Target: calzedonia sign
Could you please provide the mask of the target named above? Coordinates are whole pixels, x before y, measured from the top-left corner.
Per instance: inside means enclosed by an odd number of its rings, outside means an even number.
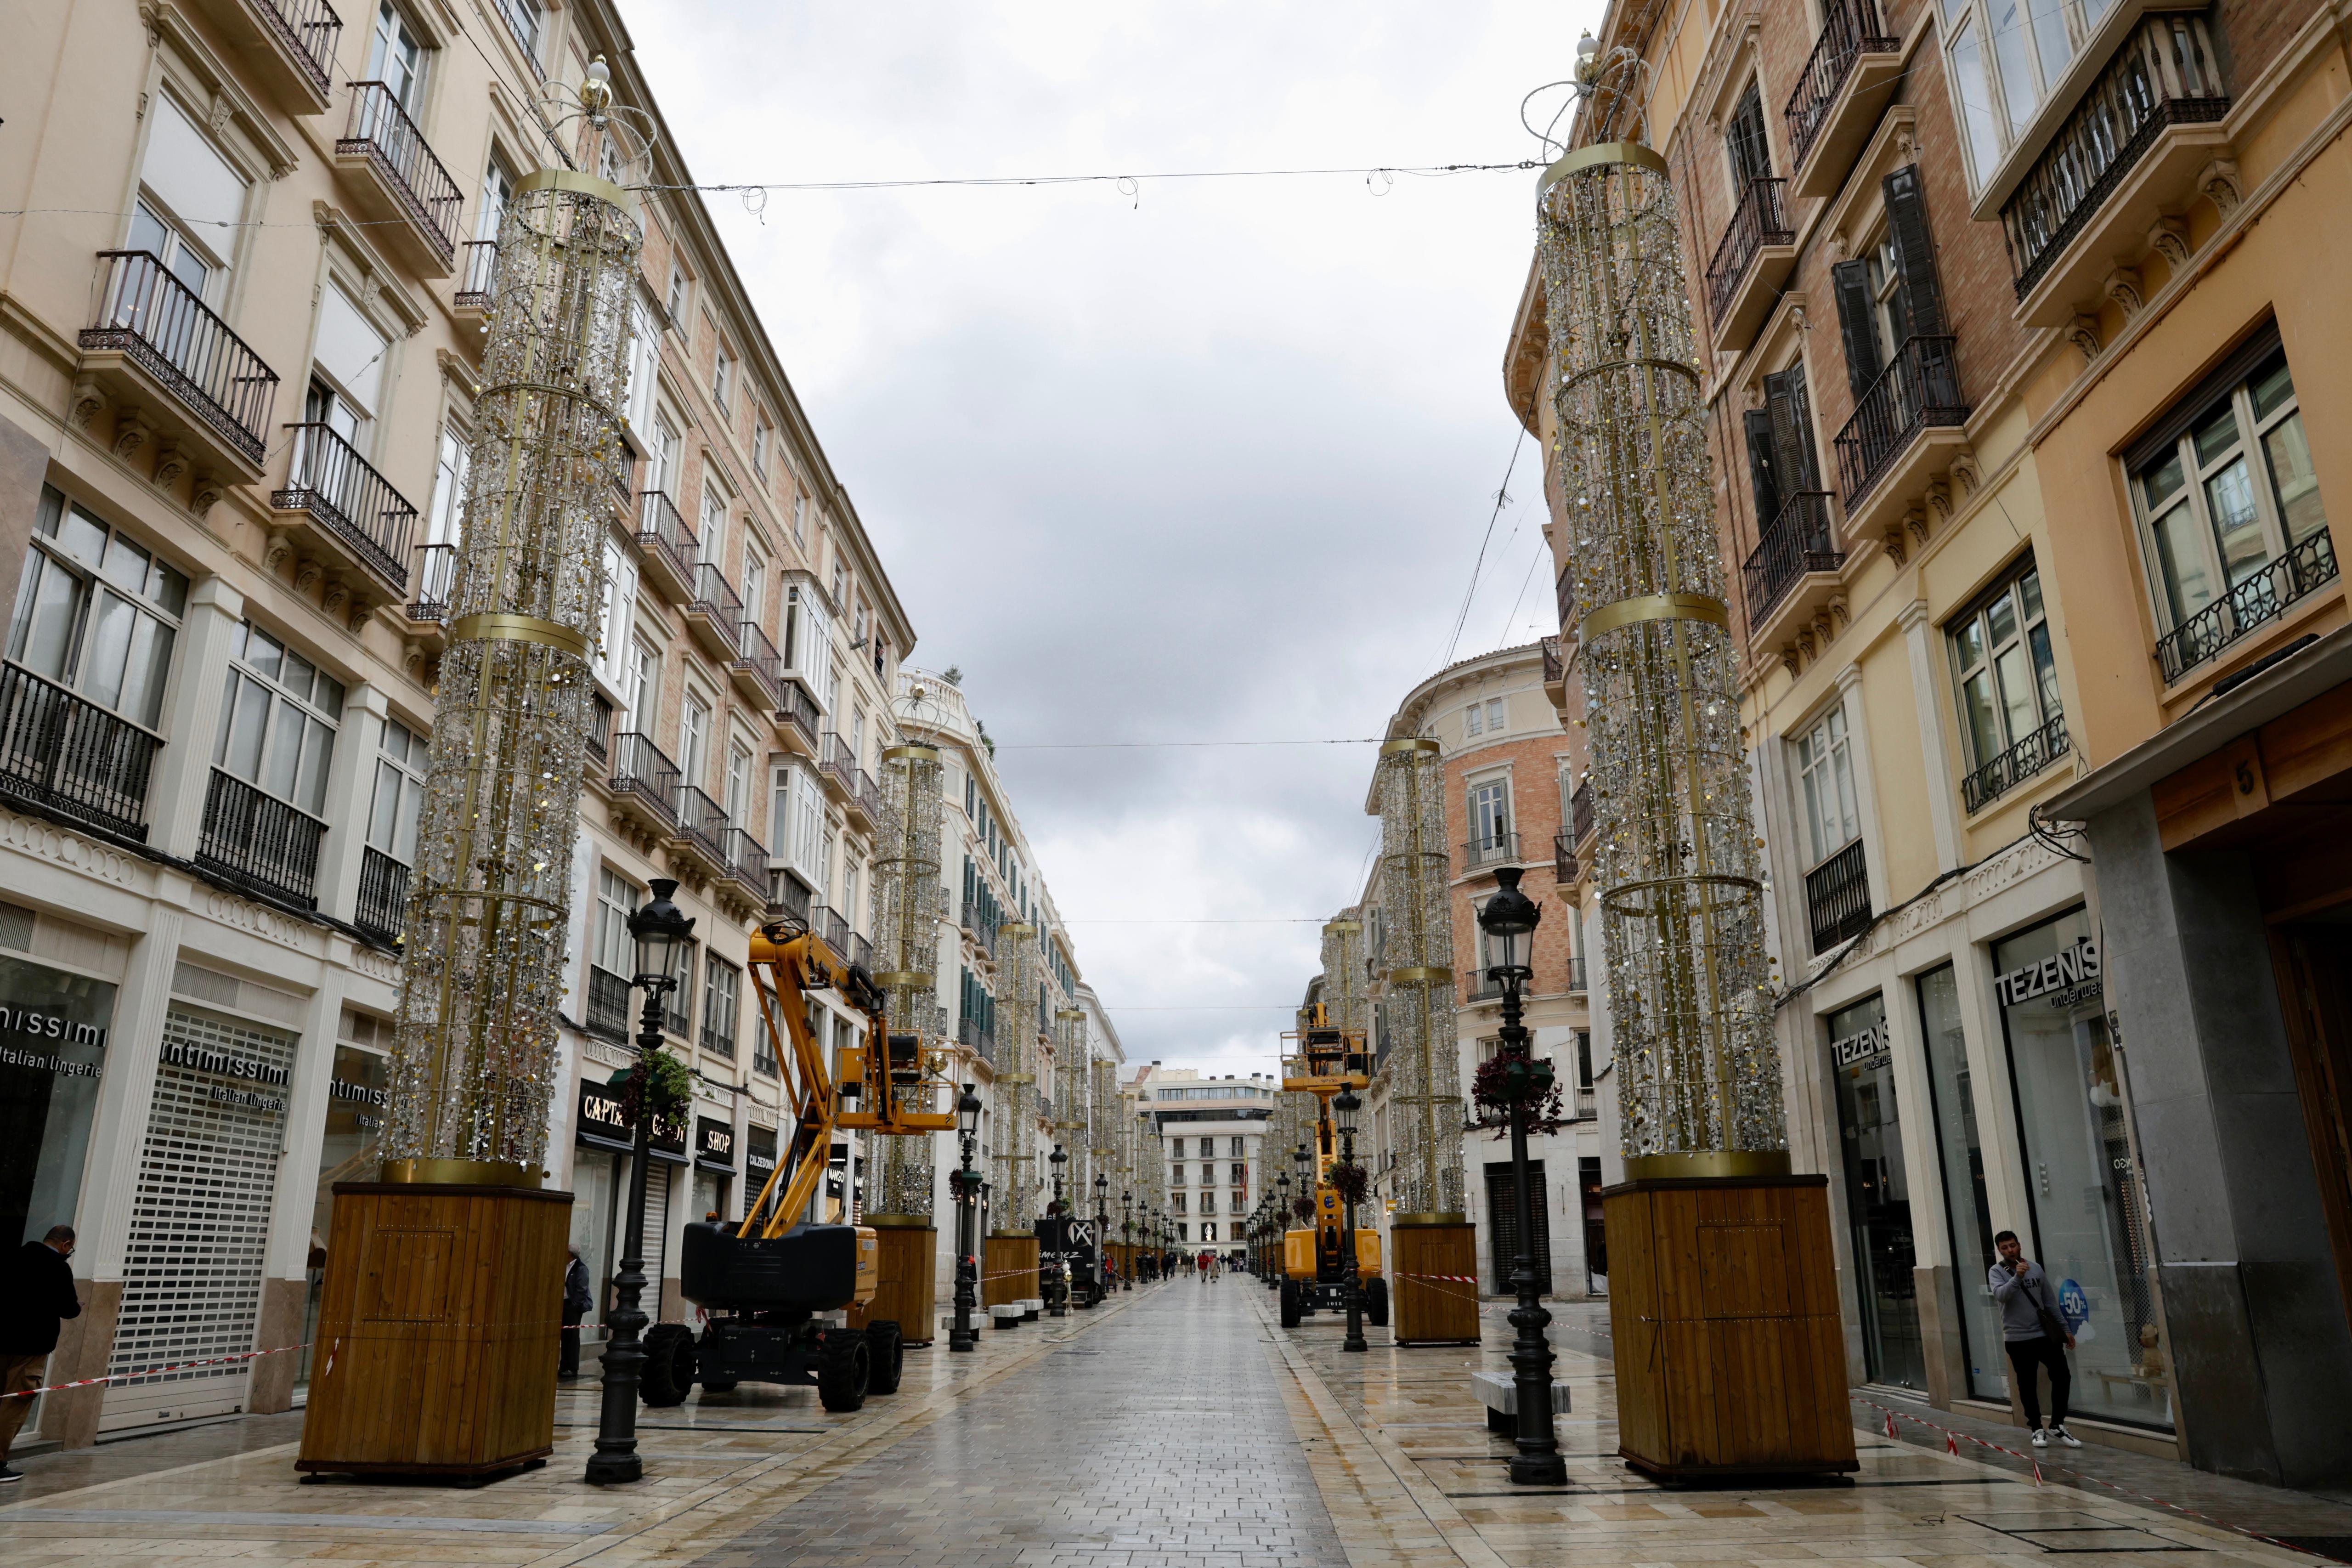
[[[1994,983],[1997,997],[2004,1006],[2014,1006],[2045,996],[2050,1006],[2064,1008],[2099,997],[2103,993],[2102,962],[2097,942],[2086,936],[2066,950],[1998,975]]]

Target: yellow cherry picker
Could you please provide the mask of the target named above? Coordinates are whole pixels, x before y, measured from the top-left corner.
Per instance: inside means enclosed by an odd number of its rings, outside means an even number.
[[[1302,1015],[1302,1027],[1282,1037],[1296,1047],[1286,1053],[1284,1090],[1314,1095],[1318,1110],[1312,1142],[1312,1217],[1305,1225],[1285,1229],[1280,1287],[1280,1321],[1290,1328],[1318,1310],[1345,1310],[1347,1280],[1346,1260],[1352,1247],[1366,1321],[1376,1327],[1388,1324],[1389,1290],[1381,1273],[1381,1244],[1377,1228],[1349,1227],[1349,1212],[1331,1173],[1342,1154],[1331,1102],[1343,1091],[1369,1089],[1372,1064],[1361,1030],[1344,1030],[1330,1024],[1326,1005],[1318,1001]],[[1298,1216],[1286,1215],[1286,1226]]]
[[[825,1215],[815,1214],[835,1130],[862,1130],[878,1136],[926,1136],[955,1126],[953,1112],[932,1110],[947,1075],[942,1053],[925,1050],[918,1035],[890,1033],[885,995],[863,967],[849,963],[815,933],[779,921],[752,937],[748,966],[772,1055],[783,1065],[790,1135],[765,1185],[740,1224],[688,1223],[680,1257],[682,1293],[708,1314],[699,1342],[685,1324],[656,1324],[647,1332],[641,1391],[649,1405],[676,1405],[698,1380],[709,1392],[725,1392],[743,1381],[815,1386],[827,1411],[856,1411],[869,1393],[889,1394],[898,1386],[902,1352],[900,1324],[879,1321],[854,1330],[822,1316],[872,1300],[879,1283],[878,1238],[873,1228],[843,1223],[845,1198]],[[866,1021],[863,1046],[838,1049],[829,1064],[808,1023],[805,993],[835,988]]]

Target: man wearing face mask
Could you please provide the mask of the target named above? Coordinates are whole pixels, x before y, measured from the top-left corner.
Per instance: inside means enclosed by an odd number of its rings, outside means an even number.
[[[2072,1375],[2065,1353],[2076,1341],[2056,1309],[2054,1293],[2041,1266],[2022,1257],[2021,1245],[2015,1232],[2003,1230],[1994,1237],[2000,1259],[1990,1268],[1988,1283],[2001,1312],[2004,1345],[2032,1430],[2031,1443],[2044,1447],[2053,1436],[2067,1447],[2083,1446],[2064,1426]],[[2046,1369],[2050,1379],[2053,1410],[2049,1426],[2042,1425],[2038,1373]]]
[[[32,1391],[40,1387],[45,1368],[58,1342],[60,1321],[78,1317],[81,1310],[68,1260],[75,1246],[75,1233],[69,1226],[52,1226],[42,1241],[26,1241],[6,1266],[0,1282],[0,1484],[20,1482],[24,1477],[7,1465],[8,1452],[32,1405]]]

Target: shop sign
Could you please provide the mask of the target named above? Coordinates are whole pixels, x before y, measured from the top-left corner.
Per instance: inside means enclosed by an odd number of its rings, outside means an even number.
[[[748,1173],[756,1179],[764,1180],[767,1173],[773,1170],[776,1164],[777,1135],[775,1130],[752,1127],[749,1131],[745,1147],[745,1164]]]
[[[633,1147],[633,1133],[625,1113],[620,1093],[607,1085],[582,1081],[579,1091],[577,1137],[582,1142],[625,1152]],[[684,1159],[686,1138],[682,1119],[673,1116],[656,1117],[649,1140],[649,1151],[656,1156],[675,1162]]]
[[[249,1079],[282,1088],[291,1080],[289,1069],[276,1064],[214,1049],[187,1040],[165,1038],[160,1048],[161,1060],[165,1064],[219,1076]]]
[[[2103,995],[2102,961],[2097,942],[2086,935],[2064,951],[2000,974],[1993,983],[1997,996],[2003,1006],[2015,1006],[2038,997],[2046,997],[2050,1006],[2065,1009]]]
[[[706,1167],[731,1172],[734,1168],[735,1132],[731,1123],[703,1116],[697,1120],[696,1160]]]
[[[388,1104],[388,1090],[364,1083],[351,1081],[339,1075],[330,1079],[329,1100],[350,1107],[354,1125],[361,1131],[371,1133],[381,1131],[383,1117],[370,1112],[382,1111]],[[343,1049],[338,1048],[338,1068],[342,1067]]]
[[[1831,1048],[1835,1067],[1842,1068],[1874,1066],[1886,1058],[1890,1050],[1887,1026],[1882,1019],[1857,1033],[1832,1042]]]

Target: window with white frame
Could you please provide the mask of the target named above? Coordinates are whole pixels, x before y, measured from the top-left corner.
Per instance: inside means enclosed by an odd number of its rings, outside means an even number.
[[[698,563],[719,562],[723,544],[724,527],[730,501],[713,472],[705,477],[701,497]]]
[[[369,46],[368,79],[382,82],[403,109],[413,118],[419,110],[427,52],[415,31],[393,0],[379,0]]]
[[[160,724],[176,635],[187,595],[187,577],[53,489],[44,486],[12,620],[6,651],[8,661],[151,731]]]
[[[744,546],[742,577],[739,593],[742,606],[742,616],[745,622],[757,626],[761,619],[762,592],[766,569],[765,560],[760,550],[747,539]]]
[[[512,197],[513,181],[497,157],[493,156],[486,165],[478,209],[476,239],[494,243],[499,237],[505,211]],[[467,287],[478,286],[469,279]]]
[[[1465,737],[1475,737],[1482,733],[1484,726],[1484,703],[1473,702],[1465,706],[1464,722]]]
[[[2058,680],[2038,574],[2029,555],[2021,568],[1947,626],[1969,770],[1981,769],[2061,717]]]
[[[221,301],[221,283],[232,260],[228,236],[238,235],[250,186],[248,181],[166,92],[151,97],[151,128],[124,247],[154,255],[163,267],[201,300],[216,307]]]
[[[756,416],[752,442],[752,460],[755,472],[764,479],[768,474],[769,454],[772,440],[772,431],[763,414]]]
[[[628,731],[651,736],[657,718],[659,702],[661,655],[643,640],[632,640],[629,663],[622,690],[625,707],[624,723]]]
[[[702,788],[707,781],[711,710],[709,702],[698,693],[689,691],[686,698],[681,725],[678,760],[681,778],[690,787]]]
[[[2112,0],[1942,0],[1943,34],[1952,89],[1958,94],[1975,183],[1979,186],[2026,130],[2049,90],[2112,4]]]
[[[231,662],[214,766],[313,817],[322,817],[332,749],[345,696],[343,686],[278,639],[248,621],[240,623],[231,642]]]
[[[641,289],[632,300],[632,336],[628,352],[626,388],[622,405],[626,425],[651,447],[659,352],[659,327],[654,306]],[[647,489],[661,489],[658,473],[649,468]]]
[[[638,906],[638,890],[622,876],[607,868],[600,869],[597,900],[591,936],[591,963],[596,967],[624,980],[633,978],[635,962],[635,942],[627,923]]]
[[[752,752],[740,740],[730,744],[723,807],[730,822],[739,826],[747,822],[751,806]]]
[[[416,835],[429,742],[394,720],[385,721],[376,771],[366,842],[368,847],[406,867],[415,864]]]
[[[1842,703],[1834,707],[1797,742],[1796,753],[1800,799],[1809,836],[1810,863],[1820,864],[1859,836],[1859,824],[1847,724]]]
[[[687,277],[681,267],[673,261],[669,273],[664,305],[665,312],[672,326],[683,332],[685,329],[688,285]]]
[[[1468,788],[1467,810],[1472,847],[1479,851],[1501,851],[1507,846],[1511,830],[1508,784],[1507,777],[1472,782]]]
[[[700,1039],[702,1048],[730,1059],[735,1056],[740,1009],[740,971],[713,953],[707,953],[704,962],[703,1015]]]
[[[2214,382],[2199,389],[2130,454],[2132,488],[2160,624],[2176,634],[2198,621],[2198,635],[2182,639],[2166,670],[2168,679],[2210,657],[2245,628],[2277,614],[2285,603],[2336,571],[2309,443],[2288,364],[2273,329],[2255,341]],[[2224,609],[2211,613],[2210,636],[2198,617],[2224,599]],[[2295,569],[2283,574],[2276,564],[2293,554]]]
[[[440,431],[433,492],[428,510],[425,542],[426,545],[456,545],[462,542],[463,501],[469,458],[469,446],[458,430],[445,425]]]
[[[793,533],[796,542],[805,546],[807,536],[806,527],[807,500],[805,494],[796,493],[793,500],[791,513]]]
[[[722,342],[715,349],[712,385],[713,401],[722,413],[730,411],[730,398],[732,385],[733,360]]]

